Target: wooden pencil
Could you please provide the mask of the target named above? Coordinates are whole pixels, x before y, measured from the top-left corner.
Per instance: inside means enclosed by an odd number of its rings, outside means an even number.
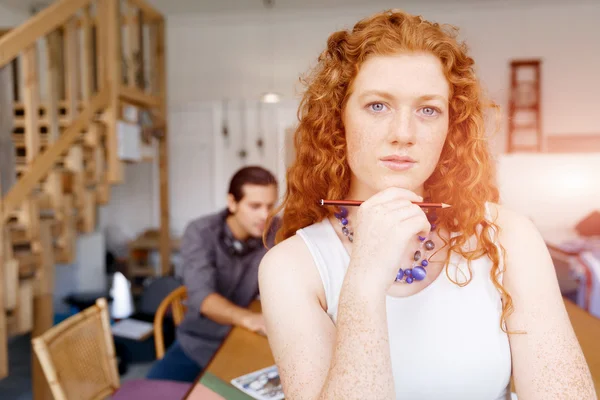
[[[320,199],[320,205],[324,206],[328,205],[339,206],[359,206],[364,202],[357,200],[330,200]],[[419,202],[418,202],[414,202],[412,203],[424,208],[442,208],[442,209],[451,207],[451,205],[444,203]]]

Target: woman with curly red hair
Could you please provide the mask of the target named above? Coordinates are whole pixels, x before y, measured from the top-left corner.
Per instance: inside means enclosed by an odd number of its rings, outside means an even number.
[[[287,399],[508,399],[512,374],[517,395],[523,399],[596,399],[590,373],[564,307],[551,260],[540,235],[529,220],[499,206],[494,167],[486,139],[484,113],[492,104],[485,101],[466,46],[457,40],[456,30],[399,11],[387,11],[359,21],[352,30],[332,33],[313,73],[308,77],[295,136],[297,157],[287,174],[287,192],[282,206],[283,218],[276,245],[265,255],[259,271],[260,292],[269,338]],[[365,201],[358,207],[328,207],[320,204],[321,199]],[[424,200],[450,204],[451,208],[433,209],[415,204]]]

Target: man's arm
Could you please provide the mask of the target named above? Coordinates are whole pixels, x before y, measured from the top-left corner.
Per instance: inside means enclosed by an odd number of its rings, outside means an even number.
[[[217,293],[212,293],[207,296],[202,303],[200,312],[208,318],[218,323],[225,325],[235,325],[243,327],[251,331],[266,335],[266,330],[262,314],[253,312],[249,310],[236,305]]]
[[[188,302],[191,309],[218,323],[225,325],[238,325],[255,332],[265,332],[261,314],[254,313],[231,302],[217,292],[215,250],[212,241],[203,235],[205,228],[193,221],[186,229],[182,239],[181,250],[183,265],[182,277],[188,292]]]

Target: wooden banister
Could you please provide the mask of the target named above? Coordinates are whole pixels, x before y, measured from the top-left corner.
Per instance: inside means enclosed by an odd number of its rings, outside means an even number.
[[[142,0],[129,0],[130,3],[142,11],[146,20],[151,21],[161,22],[164,20],[163,15],[149,4]]]
[[[109,100],[109,91],[105,89],[93,97],[89,104],[78,116],[73,122],[60,136],[54,144],[35,159],[28,170],[15,184],[6,195],[3,200],[3,207],[2,214],[0,218],[0,224],[5,223],[11,214],[35,187],[42,178],[48,173],[60,156],[66,153],[74,142],[81,137],[82,131],[86,129],[91,122],[95,114],[107,107]]]
[[[159,97],[151,95],[136,88],[122,86],[120,90],[120,97],[130,103],[136,105],[146,108],[153,108],[161,106],[161,100]]]
[[[22,51],[35,44],[38,39],[45,36],[57,28],[61,26],[80,9],[89,4],[92,0],[61,0],[54,3],[38,13],[23,24],[9,32],[0,38],[0,67],[2,67],[10,62]]]
[[[158,141],[157,160],[160,170],[160,227],[162,274],[170,272],[168,193],[167,127],[164,36],[165,20],[161,14],[143,0],[55,0],[52,4],[18,27],[0,36],[0,88],[7,96],[0,96],[3,152],[0,157],[2,175],[0,193],[0,379],[8,373],[7,337],[30,330],[35,336],[52,327],[52,296],[54,277],[54,262],[73,263],[77,234],[96,230],[96,205],[109,202],[110,184],[123,182],[123,167],[118,128],[124,106],[135,106],[152,114],[153,135]],[[50,398],[46,382],[34,356],[32,375],[34,399]],[[32,265],[12,251],[17,246],[33,259]],[[20,280],[22,266],[32,270],[27,276]],[[122,36],[123,28],[128,33],[125,45]]]

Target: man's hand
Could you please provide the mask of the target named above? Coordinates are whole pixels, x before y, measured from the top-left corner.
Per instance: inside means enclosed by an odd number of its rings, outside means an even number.
[[[234,325],[239,326],[256,333],[266,336],[266,326],[262,314],[253,312],[246,308],[234,304],[219,294],[212,293],[205,298],[200,307],[201,313],[211,320],[223,325]]]
[[[260,313],[249,312],[248,314],[243,317],[240,321],[240,326],[246,329],[259,334],[266,336],[267,334],[265,322],[262,314]]]

